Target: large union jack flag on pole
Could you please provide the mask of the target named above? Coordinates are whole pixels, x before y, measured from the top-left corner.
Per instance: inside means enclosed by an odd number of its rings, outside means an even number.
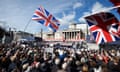
[[[58,29],[60,24],[58,20],[51,14],[45,9],[41,6],[40,7],[36,9],[34,15],[33,14],[32,20],[34,20],[48,27],[54,31],[52,32],[56,32]]]
[[[111,13],[107,12],[103,12],[89,16],[85,17],[86,20],[88,24],[89,28],[89,29],[92,33],[97,44],[106,43],[106,42],[110,42],[118,40],[120,40],[120,36],[118,34],[120,33],[115,31],[116,30],[110,29],[112,28],[116,29],[118,32],[118,29],[117,29],[119,26],[119,22],[117,18]]]

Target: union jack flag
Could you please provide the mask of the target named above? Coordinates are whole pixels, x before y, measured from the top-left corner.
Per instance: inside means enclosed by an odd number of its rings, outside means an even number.
[[[117,33],[119,33],[110,28],[115,28],[113,29],[117,28],[115,26],[117,26],[118,28],[119,24],[118,25],[119,22],[115,16],[111,13],[107,12],[102,12],[100,13],[85,17],[86,20],[88,24],[89,28],[89,29],[92,33],[97,44],[106,43],[106,42],[110,42],[118,40],[120,40],[120,37],[119,36],[115,36],[117,35],[115,33]],[[117,30],[119,29],[115,29]],[[114,32],[115,32],[114,34],[113,32]]]
[[[52,32],[56,32],[58,29],[60,24],[58,20],[51,14],[45,9],[41,6],[40,7],[36,9],[34,15],[33,14],[32,20],[34,20],[48,27],[54,31]]]

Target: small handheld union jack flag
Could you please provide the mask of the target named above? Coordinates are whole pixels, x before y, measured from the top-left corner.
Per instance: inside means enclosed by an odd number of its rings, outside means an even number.
[[[51,14],[45,9],[41,6],[40,7],[36,9],[34,14],[32,18],[32,20],[34,20],[44,25],[45,26],[46,26],[53,30],[53,32],[56,32],[58,29],[60,24],[58,20]]]

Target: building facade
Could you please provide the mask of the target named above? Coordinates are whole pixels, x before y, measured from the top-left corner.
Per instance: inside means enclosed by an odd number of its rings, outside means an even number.
[[[82,40],[86,38],[87,30],[87,25],[85,24],[70,24],[68,28],[69,29],[65,29],[60,31],[60,30],[54,33],[52,32],[44,32],[36,34],[35,36],[42,37],[43,40],[46,41],[78,41]]]
[[[34,38],[33,34],[27,33],[28,32],[19,31],[15,31],[13,32],[14,36],[13,41],[28,40],[29,42],[30,40],[34,40]]]

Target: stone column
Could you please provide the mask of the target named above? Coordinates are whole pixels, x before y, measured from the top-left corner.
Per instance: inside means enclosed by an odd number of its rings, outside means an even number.
[[[70,34],[70,41],[71,39],[72,35],[71,37],[71,31]]]
[[[75,32],[74,30],[74,41],[76,37]]]
[[[65,34],[65,41],[66,39],[66,32],[64,32]]]

